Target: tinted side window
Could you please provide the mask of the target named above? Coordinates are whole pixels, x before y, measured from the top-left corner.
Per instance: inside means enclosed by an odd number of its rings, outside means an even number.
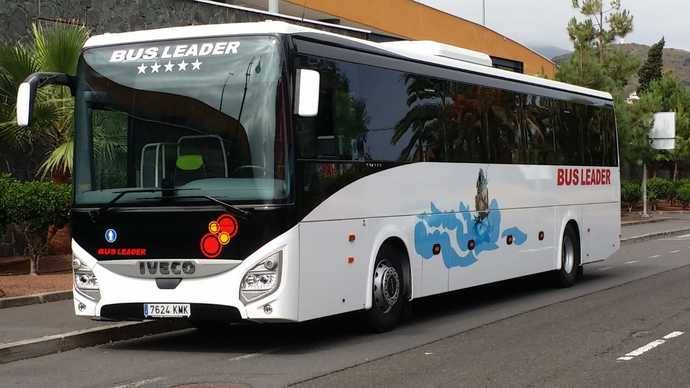
[[[525,133],[528,153],[528,163],[533,164],[551,164],[556,163],[555,146],[555,117],[552,113],[554,109],[555,100],[541,96],[527,95],[525,99],[524,110]]]
[[[488,134],[483,125],[486,117],[486,106],[483,102],[484,98],[482,88],[476,85],[470,85],[457,82],[450,82],[449,103],[446,110],[447,129],[446,133],[447,145],[446,160],[452,162],[485,163],[489,161],[489,141]]]
[[[576,105],[572,103],[564,101],[557,101],[552,108],[552,112],[556,126],[557,148],[557,152],[559,164],[568,165],[582,165],[582,141],[580,121]]]
[[[580,106],[580,109],[583,111],[586,118],[583,128],[584,132],[584,147],[583,152],[585,165],[599,166],[603,165],[603,146],[604,141],[602,131],[602,113],[601,108],[592,106]]]
[[[521,127],[519,123],[519,110],[521,103],[519,95],[513,92],[498,89],[484,88],[484,101],[486,113],[486,128],[491,144],[491,162],[502,164],[517,164],[524,163],[526,159],[521,131]]]
[[[408,104],[408,86],[406,73],[364,65],[357,65],[359,69],[359,82],[356,89],[357,98],[365,104],[367,116],[367,131],[357,139],[358,155],[366,155],[369,159],[379,161],[409,161],[415,153],[416,145],[413,132],[399,125],[402,120],[411,108]]]
[[[611,108],[606,107],[601,109],[601,118],[603,145],[603,164],[607,166],[618,166],[618,150],[616,124],[614,110]]]

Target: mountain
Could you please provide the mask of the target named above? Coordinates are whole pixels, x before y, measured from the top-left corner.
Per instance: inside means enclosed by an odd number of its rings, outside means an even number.
[[[531,49],[548,58],[552,58],[564,55],[570,53],[570,50],[569,50],[554,46],[541,46],[535,45],[533,46],[529,46]]]
[[[686,85],[690,88],[690,51],[679,49],[669,48],[665,48],[663,54],[664,72],[671,72]],[[642,64],[646,60],[650,46],[633,43],[617,44],[615,46],[639,58]],[[553,57],[553,61],[558,64],[569,59],[571,53],[567,53],[559,56]],[[635,78],[631,81],[630,89],[634,91],[637,87],[637,77],[635,74]]]

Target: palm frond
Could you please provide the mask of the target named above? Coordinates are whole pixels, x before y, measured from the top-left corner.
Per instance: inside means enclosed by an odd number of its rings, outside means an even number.
[[[62,25],[56,25],[47,30],[36,24],[32,25],[36,57],[43,71],[60,72],[75,75],[80,51],[89,34],[89,30],[84,26]]]
[[[31,74],[40,70],[40,66],[30,49],[18,43],[15,47],[5,46],[0,47],[0,94],[6,99],[8,104],[14,104],[16,100],[16,95],[20,84]]]
[[[69,139],[69,140],[55,148],[53,151],[51,151],[46,159],[41,165],[38,172],[44,178],[51,176],[62,175],[69,175],[73,169],[73,162],[74,144],[73,139]]]

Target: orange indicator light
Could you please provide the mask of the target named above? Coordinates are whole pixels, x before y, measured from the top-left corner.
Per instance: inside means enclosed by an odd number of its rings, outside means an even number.
[[[226,245],[230,242],[230,235],[226,232],[221,232],[218,236],[218,240],[220,243],[221,244],[225,246]]]
[[[219,233],[220,227],[217,221],[211,221],[208,226],[209,232],[215,234]]]
[[[353,264],[355,260],[355,257],[351,256],[347,257],[347,263],[349,264]]]
[[[352,233],[348,235],[348,241],[350,242],[354,242],[356,239],[356,235],[353,233]]]

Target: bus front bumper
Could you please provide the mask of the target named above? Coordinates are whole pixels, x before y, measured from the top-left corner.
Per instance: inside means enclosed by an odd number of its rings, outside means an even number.
[[[251,320],[260,321],[298,321],[298,229],[294,228],[268,243],[230,270],[209,276],[189,278],[182,278],[174,288],[161,288],[155,278],[146,278],[123,275],[110,270],[82,248],[76,241],[72,241],[73,256],[83,265],[84,271],[92,273],[97,280],[97,290],[84,290],[75,286],[73,290],[75,312],[77,316],[90,317],[96,319],[131,320],[151,319],[144,314],[145,304],[178,304],[189,305],[191,312],[189,319],[221,321]],[[278,272],[278,285],[272,292],[247,301],[246,293],[241,295],[240,287],[245,276],[268,258],[277,253],[281,254]]]

